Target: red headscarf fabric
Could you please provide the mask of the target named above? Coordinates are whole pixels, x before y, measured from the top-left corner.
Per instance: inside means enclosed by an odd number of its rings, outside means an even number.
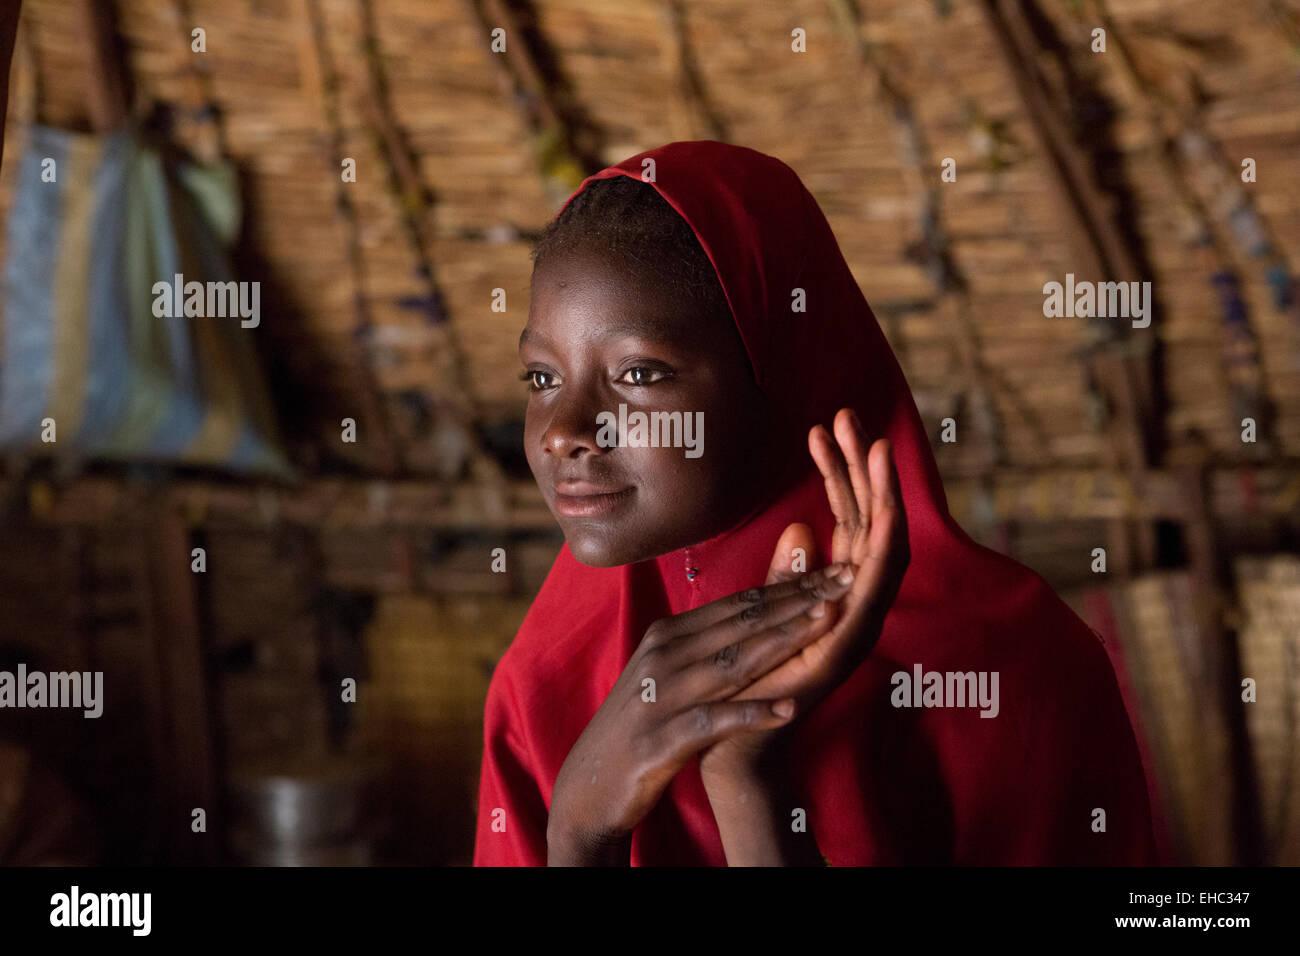
[[[797,468],[782,493],[725,534],[656,558],[613,568],[585,567],[564,545],[514,640],[494,671],[488,695],[474,863],[478,865],[545,864],[547,815],[555,779],[569,751],[605,698],[651,622],[763,583],[778,537],[791,521],[811,525],[823,564],[829,558],[834,521],[820,474],[807,452],[807,431],[846,405],[856,410],[870,439],[886,435],[893,443],[908,520],[912,561],[876,648],[856,672],[796,724],[791,770],[819,848],[832,865],[919,863],[996,864],[1148,864],[1154,853],[1147,787],[1134,736],[1104,645],[1032,571],[971,541],[951,519],[928,439],[902,373],[816,202],[787,164],[751,149],[709,141],[670,143],[603,170],[581,183],[653,169],[653,186],[691,226],[717,271],[758,382],[784,416],[776,426]],[[694,759],[632,835],[632,865],[726,865],[718,830]],[[995,672],[1000,676],[998,716],[981,718],[979,707],[894,707],[891,676],[920,664],[923,672]],[[804,290],[806,312],[792,311],[796,288]]]

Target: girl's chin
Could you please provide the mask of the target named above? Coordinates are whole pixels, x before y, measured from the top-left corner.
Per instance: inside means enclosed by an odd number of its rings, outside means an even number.
[[[571,543],[570,551],[579,562],[590,567],[605,568],[616,567],[642,560],[637,557],[625,558],[617,554],[611,554],[603,551],[591,552],[578,548],[574,548]]]
[[[621,545],[591,533],[590,528],[570,533],[566,532],[566,541],[570,551],[580,563],[593,567],[612,567],[640,560],[636,556],[626,557],[629,551],[625,543]]]
[[[580,563],[593,567],[613,567],[631,564],[656,557],[666,551],[655,548],[653,544],[642,539],[634,532],[622,527],[604,526],[595,528],[590,521],[574,522],[579,526],[564,528],[567,545],[571,553]]]
[[[570,552],[580,563],[592,567],[617,567],[654,559],[689,545],[689,542],[680,545],[643,543],[635,547],[630,547],[625,539],[616,543],[599,539],[589,534],[574,533],[565,535]]]

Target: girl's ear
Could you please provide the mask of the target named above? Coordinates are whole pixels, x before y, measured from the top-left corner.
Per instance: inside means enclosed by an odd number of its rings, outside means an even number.
[[[771,584],[790,579],[818,567],[815,541],[811,527],[804,523],[797,522],[788,525],[778,540],[768,572],[765,584]]]

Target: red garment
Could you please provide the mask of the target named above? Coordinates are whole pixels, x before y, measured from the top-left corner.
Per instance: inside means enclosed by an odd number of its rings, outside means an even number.
[[[894,445],[910,534],[911,563],[876,648],[854,675],[798,721],[790,768],[805,799],[809,828],[831,865],[919,863],[998,864],[1149,864],[1154,854],[1146,783],[1133,733],[1104,646],[1034,572],[971,541],[951,519],[925,430],[906,381],[815,200],[785,163],[747,148],[706,141],[673,143],[630,158],[583,181],[642,173],[644,158],[655,160],[655,188],[689,222],[721,280],[760,385],[787,415],[779,426],[798,470],[788,490],[727,533],[642,563],[609,568],[585,567],[564,545],[514,641],[496,668],[487,698],[475,865],[545,864],[547,815],[554,781],[570,749],[602,703],[651,622],[763,583],[777,539],[789,522],[802,521],[812,526],[822,563],[829,559],[834,521],[820,474],[807,451],[807,431],[846,405],[856,410],[870,439],[886,435]],[[725,865],[726,859],[695,759],[680,773],[632,836],[632,865]],[[1000,713],[981,718],[979,708],[894,707],[891,675],[920,664],[924,671],[997,671]],[[796,287],[805,290],[806,312],[792,311]],[[1094,808],[1105,809],[1105,832],[1094,832]]]

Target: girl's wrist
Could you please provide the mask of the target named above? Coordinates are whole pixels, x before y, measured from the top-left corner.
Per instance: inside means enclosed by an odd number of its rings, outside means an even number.
[[[755,755],[736,755],[711,760],[701,764],[701,777],[706,789],[709,793],[738,790],[769,792],[776,789],[772,784],[777,771],[772,765],[774,761]]]
[[[705,788],[717,823],[729,866],[801,866],[820,865],[822,861],[812,834],[804,828],[795,829],[794,824],[798,801],[794,796],[795,790],[788,776],[768,766],[743,765],[726,769],[719,768],[705,779]]]
[[[630,858],[630,835],[600,834],[568,823],[566,819],[553,813],[548,822],[547,833],[548,865],[589,866],[627,866]]]
[[[759,743],[738,744],[732,741],[725,741],[717,745],[702,757],[700,765],[701,774],[707,784],[711,781],[722,787],[733,781],[742,782],[749,786],[767,786],[785,781],[788,774],[786,739],[783,735],[770,734]]]

